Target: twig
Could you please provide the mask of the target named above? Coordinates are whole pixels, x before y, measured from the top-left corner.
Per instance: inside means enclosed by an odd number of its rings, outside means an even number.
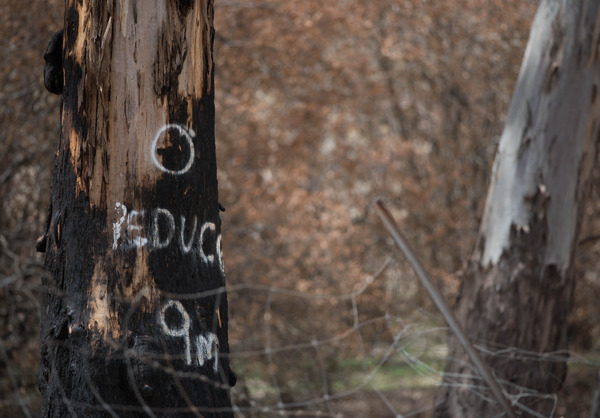
[[[482,359],[473,347],[465,333],[442,296],[429,277],[421,264],[408,245],[406,241],[402,236],[394,219],[381,200],[377,200],[374,205],[375,209],[397,246],[410,264],[430,296],[452,331],[468,354],[475,365],[490,388],[494,396],[508,417],[513,418],[517,417],[505,396],[499,384],[492,374],[486,363]]]
[[[595,243],[595,242],[600,240],[600,235],[591,235],[580,240],[578,243],[579,246],[584,246],[586,245]]]
[[[20,388],[14,372],[11,366],[7,351],[5,345],[0,338],[0,353],[3,359],[6,364],[6,368],[9,376],[9,378],[14,390],[14,394],[20,407],[27,418],[32,418],[32,415],[26,405],[20,393]]]

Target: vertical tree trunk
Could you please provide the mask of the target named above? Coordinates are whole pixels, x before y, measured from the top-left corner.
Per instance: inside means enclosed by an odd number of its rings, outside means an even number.
[[[600,130],[598,89],[600,85],[600,2],[584,0],[543,0],[536,16],[496,158],[478,241],[456,307],[457,314],[476,346],[484,348],[485,357],[511,399],[517,402],[515,409],[522,412],[523,405],[548,416],[555,402],[545,394],[553,394],[561,387],[566,371],[565,361],[556,361],[552,353],[567,349],[567,315],[571,305],[574,286],[573,259],[599,141]],[[483,391],[480,379],[467,377],[474,372],[466,356],[454,338],[450,338],[447,370],[444,381],[437,394],[438,406],[435,414],[440,417],[494,417],[500,410]]]
[[[110,2],[87,0],[67,0],[63,48],[64,84],[61,105],[62,130],[52,183],[50,222],[46,238],[46,270],[41,326],[42,353],[39,384],[43,397],[42,416],[231,416],[229,395],[228,312],[221,245],[214,130],[213,47],[213,0],[172,0],[166,1],[118,0]]]

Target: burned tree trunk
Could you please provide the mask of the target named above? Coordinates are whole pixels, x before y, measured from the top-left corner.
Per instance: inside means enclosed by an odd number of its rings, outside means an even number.
[[[560,387],[566,374],[566,361],[557,361],[553,353],[567,349],[567,315],[571,306],[574,286],[573,259],[600,138],[600,101],[598,91],[600,84],[600,1],[543,0],[537,12],[496,159],[477,245],[456,306],[457,315],[477,347],[484,348],[483,354],[519,412],[529,409],[547,417],[555,404],[551,397]],[[468,359],[454,338],[450,338],[447,368],[443,384],[437,392],[438,405],[436,415],[440,417],[477,417],[496,416],[501,410],[482,390],[480,380],[474,377]]]
[[[47,72],[51,87],[62,92],[60,142],[53,175],[48,231],[38,247],[47,251],[41,326],[42,351],[39,386],[43,397],[42,416],[230,416],[229,386],[232,375],[228,359],[228,313],[221,243],[214,132],[213,43],[213,0],[150,2],[136,0],[108,2],[67,0],[62,48],[53,48],[63,54],[64,86]],[[53,65],[50,49],[46,61]]]

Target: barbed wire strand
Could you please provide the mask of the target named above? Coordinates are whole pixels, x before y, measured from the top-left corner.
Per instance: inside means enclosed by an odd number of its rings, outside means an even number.
[[[243,341],[234,341],[231,354],[222,354],[231,361],[243,360],[247,364],[258,364],[264,358],[267,372],[264,381],[270,388],[262,396],[232,388],[232,408],[201,409],[213,412],[233,411],[235,416],[332,417],[357,416],[343,403],[360,398],[369,390],[379,399],[378,404],[395,417],[414,417],[436,407],[435,401],[420,402],[410,408],[405,405],[399,410],[396,401],[377,380],[389,372],[388,367],[403,364],[423,379],[430,394],[439,384],[463,389],[488,402],[494,402],[493,394],[472,365],[460,359],[446,358],[447,362],[461,361],[468,373],[445,374],[433,359],[446,357],[443,343],[431,342],[445,339],[448,328],[444,326],[430,325],[431,320],[439,321],[438,317],[419,305],[414,309],[397,314],[394,309],[411,300],[403,300],[389,288],[399,283],[395,269],[393,277],[383,277],[394,259],[389,255],[373,274],[354,285],[349,292],[301,292],[294,289],[250,283],[245,283],[209,291],[177,296],[182,299],[191,299],[222,295],[226,290],[230,294],[250,292],[264,294],[265,299],[255,298],[256,303],[262,304],[263,342],[260,348],[245,347]],[[346,306],[349,311],[348,325],[328,335],[313,335],[287,342],[285,336],[279,337],[274,334],[278,312],[273,311],[273,302],[290,298],[303,304]],[[93,405],[84,405],[68,397],[60,383],[56,395],[61,398],[71,416],[75,416],[78,408],[108,413],[112,417],[131,411],[151,417],[161,413],[187,413],[200,411],[188,398],[184,407],[151,407],[145,403],[138,388],[136,395],[139,405],[122,405],[105,402],[85,372],[85,379],[97,403]],[[133,370],[131,362],[134,358],[146,366],[161,370],[176,379],[193,379],[225,389],[231,388],[198,372],[175,370],[171,360],[182,360],[181,356],[170,355],[163,346],[163,353],[148,354],[138,353],[109,337],[105,340],[113,349],[115,359],[125,359],[129,376]],[[518,360],[548,362],[567,362],[596,367],[600,364],[565,350],[546,353],[537,353],[479,339],[474,341],[473,349],[490,356]],[[555,414],[559,396],[540,392],[492,377],[508,391],[513,407],[531,416],[546,418]],[[306,394],[293,393],[294,384],[282,380],[278,356],[293,358],[298,353],[308,353],[316,372],[312,385],[317,389]],[[363,372],[336,378],[328,369],[337,367],[326,353],[345,345],[352,347]],[[11,368],[7,346],[0,340],[0,350],[14,389],[13,401],[27,417],[31,400],[20,395],[17,371]],[[386,288],[381,313],[363,312],[362,298],[371,298],[374,289]],[[124,322],[126,328],[144,295],[142,291],[132,300]],[[544,415],[530,407],[532,400],[551,403],[550,414]],[[63,342],[54,342],[82,355],[95,356],[88,349]],[[372,330],[381,326],[388,336],[380,342]],[[50,381],[55,382],[60,379],[57,368],[51,364]],[[403,388],[403,383],[398,382],[394,393]],[[240,375],[241,385],[245,385],[245,376]],[[299,368],[307,365],[299,362],[293,366]],[[381,342],[383,350],[373,351]],[[427,317],[427,326],[421,320]],[[53,288],[57,295],[63,293]],[[10,405],[3,400],[0,405]],[[379,280],[388,280],[387,285]],[[314,317],[316,321],[326,319]]]

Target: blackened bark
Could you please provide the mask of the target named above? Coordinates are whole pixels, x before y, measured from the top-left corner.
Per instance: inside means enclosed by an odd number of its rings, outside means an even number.
[[[46,51],[44,55],[45,66],[44,69],[44,85],[49,92],[58,95],[62,93],[63,85],[62,58],[63,30],[60,30],[53,35],[49,43]]]
[[[228,311],[222,253],[215,155],[213,67],[213,0],[147,3],[143,1],[92,2],[67,0],[62,57],[64,76],[61,104],[61,134],[52,183],[50,222],[45,240],[47,274],[43,278],[44,294],[41,324],[42,351],[39,384],[43,399],[42,416],[54,417],[75,416],[231,416],[229,387],[235,380],[228,361]]]

